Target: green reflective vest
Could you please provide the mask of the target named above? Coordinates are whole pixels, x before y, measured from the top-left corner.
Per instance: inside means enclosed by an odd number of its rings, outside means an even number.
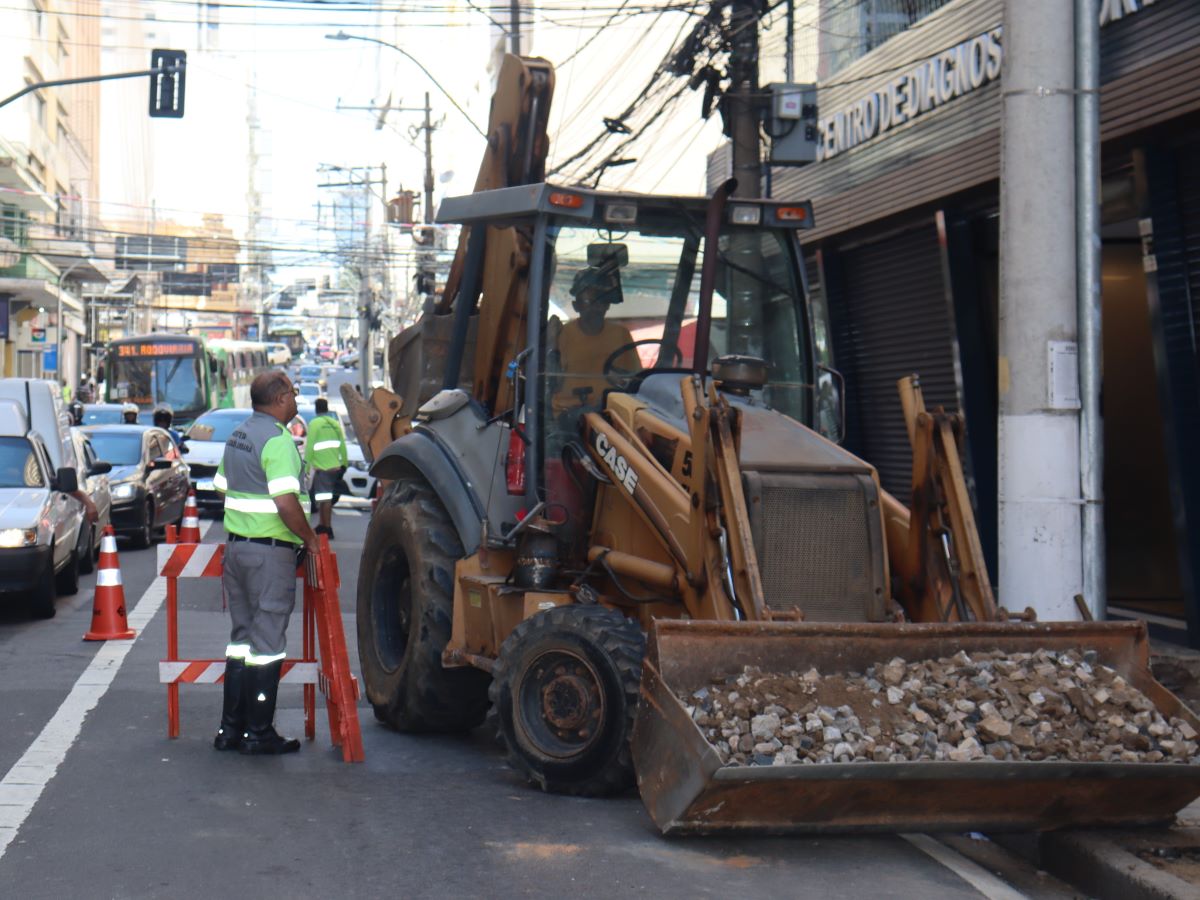
[[[303,463],[290,433],[277,419],[264,413],[257,412],[235,429],[228,440],[214,482],[215,488],[225,494],[224,525],[227,532],[246,537],[274,538],[302,544],[301,539],[290,531],[280,517],[273,498],[288,493],[300,495]]]
[[[310,422],[305,445],[305,460],[313,468],[323,470],[335,469],[349,465],[345,439],[340,422],[334,413],[324,413],[316,416]]]

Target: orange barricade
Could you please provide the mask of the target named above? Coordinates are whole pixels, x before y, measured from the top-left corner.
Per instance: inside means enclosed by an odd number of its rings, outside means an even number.
[[[303,684],[306,739],[315,739],[315,694],[318,686],[326,699],[332,743],[341,748],[344,762],[363,762],[364,753],[357,711],[358,683],[351,673],[337,593],[339,582],[335,555],[331,552],[326,536],[321,536],[321,554],[310,558],[302,573],[298,568],[297,575],[304,578],[302,657],[284,660],[280,684]],[[168,736],[179,737],[179,683],[220,684],[223,680],[225,659],[180,660],[178,646],[178,579],[221,576],[224,544],[176,544],[177,533],[172,525],[167,527],[167,543],[158,547],[158,573],[166,579],[167,625],[167,658],[159,663],[159,681],[167,685]],[[317,643],[321,654],[317,659]]]

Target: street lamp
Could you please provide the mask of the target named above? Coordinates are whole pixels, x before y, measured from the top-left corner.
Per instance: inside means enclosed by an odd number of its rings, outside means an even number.
[[[341,41],[356,40],[369,42],[388,47],[402,54],[417,66],[443,94],[455,108],[480,135],[486,139],[486,134],[422,63],[406,50],[392,43],[368,36],[352,35],[340,30],[337,34],[326,34],[325,39]]]

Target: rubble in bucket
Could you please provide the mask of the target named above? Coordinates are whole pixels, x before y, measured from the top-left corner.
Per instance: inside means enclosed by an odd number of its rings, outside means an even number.
[[[899,658],[869,667],[864,673],[767,673],[748,665],[742,673],[700,689],[684,699],[691,716],[726,765],[770,765],[871,762],[1007,760],[1011,761],[1144,762],[1200,763],[1197,731],[1185,720],[1159,714],[1153,702],[1112,669],[1096,663],[1094,653],[1037,651],[1033,653],[981,652],[931,660],[909,661]]]

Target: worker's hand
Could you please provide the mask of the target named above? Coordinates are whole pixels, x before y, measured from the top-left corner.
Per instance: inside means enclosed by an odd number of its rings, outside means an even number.
[[[99,517],[98,510],[90,496],[82,491],[78,491],[72,495],[83,504],[86,518],[89,523],[94,524],[98,522]]]
[[[308,534],[304,538],[304,545],[309,554],[314,556],[320,553],[321,547],[319,538],[315,533],[310,530]]]
[[[546,337],[546,345],[549,347],[557,347],[563,326],[561,321],[557,315],[552,315],[547,322]]]

